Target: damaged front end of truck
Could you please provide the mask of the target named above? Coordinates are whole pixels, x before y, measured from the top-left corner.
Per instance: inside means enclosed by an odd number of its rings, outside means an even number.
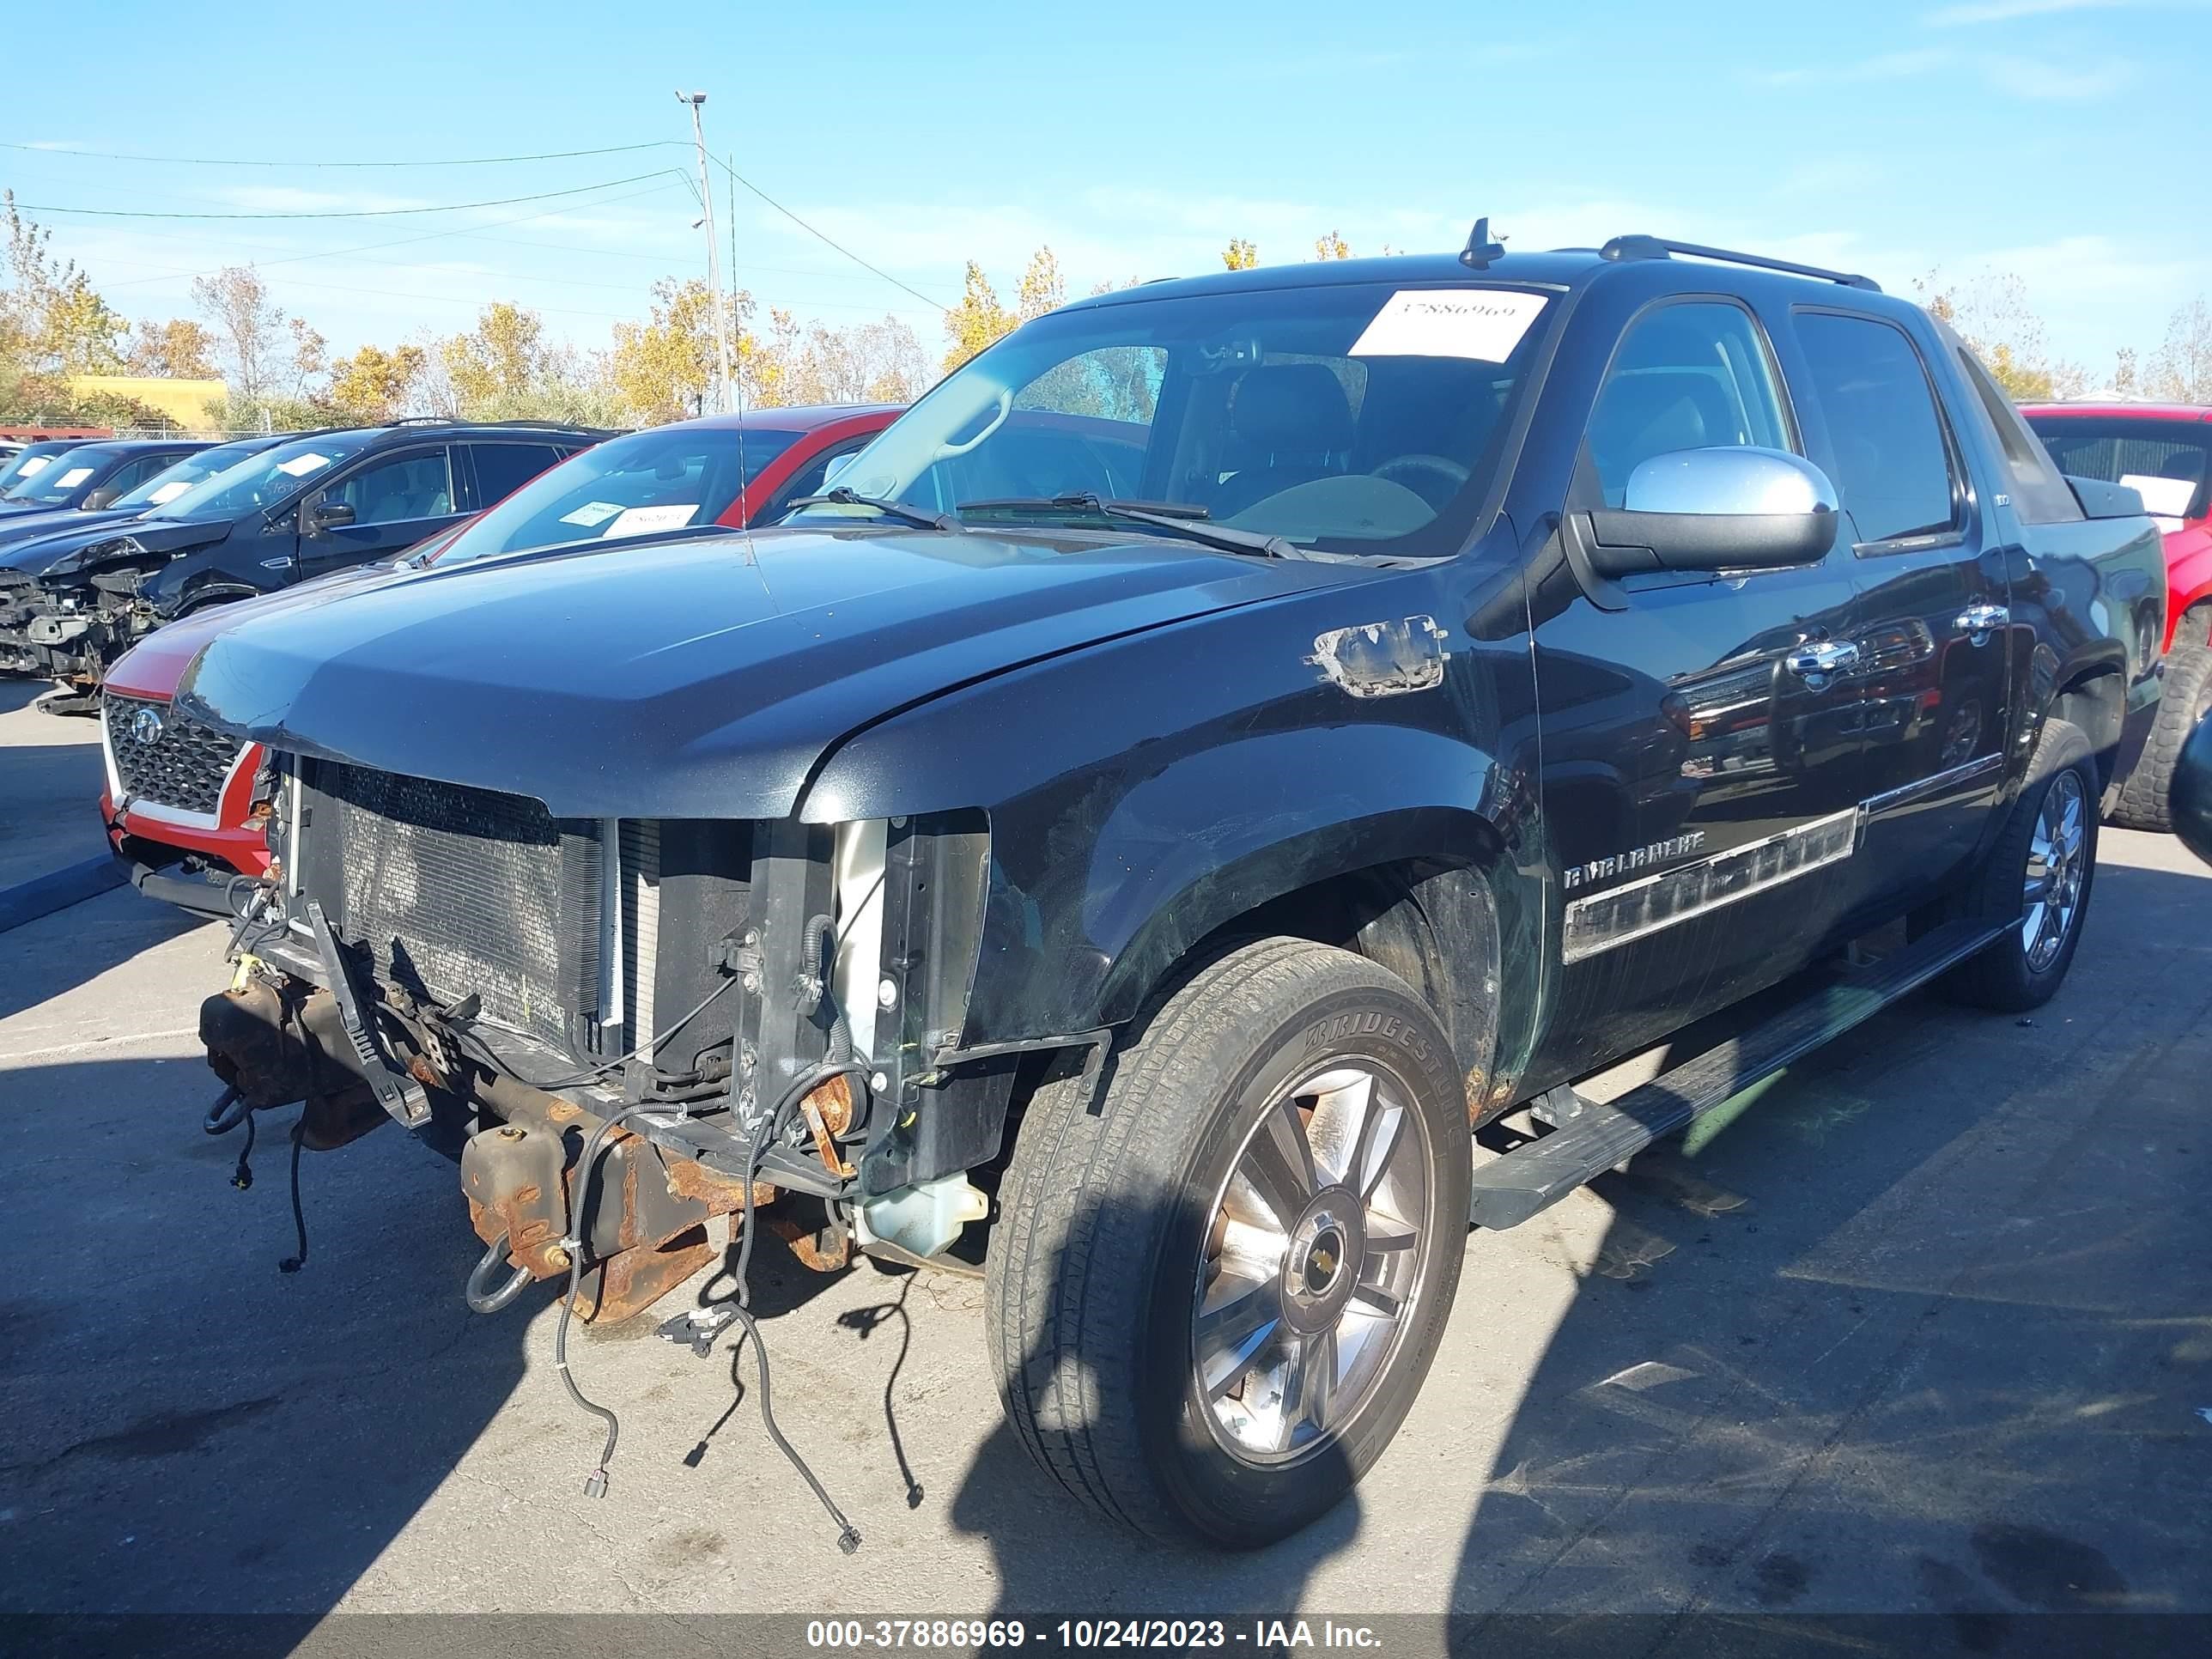
[[[965,1175],[995,1136],[1012,1082],[1006,1066],[942,1066],[958,1037],[981,926],[988,836],[980,813],[827,824],[785,820],[560,819],[531,799],[279,752],[262,771],[273,866],[238,923],[234,982],[202,1006],[200,1033],[225,1090],[209,1122],[304,1102],[300,1133],[309,1151],[337,1148],[392,1120],[458,1158],[471,1221],[486,1249],[467,1296],[483,1311],[507,1305],[532,1279],[577,1279],[576,1315],[607,1322],[638,1315],[711,1261],[714,1218],[775,1205],[767,1221],[810,1267],[842,1267],[855,1244],[906,1259],[939,1254],[985,1204]]]

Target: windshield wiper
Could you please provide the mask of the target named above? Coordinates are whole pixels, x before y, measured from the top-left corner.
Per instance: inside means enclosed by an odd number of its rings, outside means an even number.
[[[950,533],[962,533],[965,527],[950,514],[933,514],[890,499],[864,495],[846,486],[837,486],[818,495],[800,498],[790,503],[790,510],[823,504],[871,507],[888,517],[917,526]]]
[[[1291,560],[1306,560],[1311,556],[1284,538],[1206,523],[1207,508],[1193,503],[1139,503],[1106,499],[1089,492],[1051,497],[994,499],[959,503],[957,512],[975,510],[1083,512],[1114,520],[1146,524],[1221,550]]]

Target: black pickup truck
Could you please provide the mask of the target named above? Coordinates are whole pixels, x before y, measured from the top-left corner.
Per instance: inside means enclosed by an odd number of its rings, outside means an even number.
[[[2099,806],[2155,716],[2164,589],[2158,535],[2126,493],[2067,481],[1955,335],[1864,279],[1637,235],[1595,249],[1507,256],[1480,228],[1465,253],[1262,269],[1102,295],[1031,322],[950,375],[784,527],[591,542],[415,573],[221,635],[185,675],[178,710],[270,750],[260,781],[277,871],[240,903],[238,980],[203,1009],[222,1127],[301,1099],[301,1143],[325,1149],[392,1118],[454,1150],[483,1258],[466,1289],[484,1310],[558,1278],[567,1320],[635,1314],[767,1224],[811,1266],[984,1249],[991,1353],[1017,1435],[1069,1494],[1146,1533],[1247,1547],[1285,1535],[1334,1504],[1389,1444],[1424,1379],[1476,1228],[1511,1227],[1895,998],[1933,980],[1989,1008],[2031,1008],[2063,981],[2092,896]],[[1705,1015],[1825,962],[1814,993],[1624,1098],[1597,1105],[1575,1081]],[[1531,1133],[1498,1155],[1473,1132],[1524,1108]],[[702,1303],[671,1323],[706,1343],[732,1308]]]

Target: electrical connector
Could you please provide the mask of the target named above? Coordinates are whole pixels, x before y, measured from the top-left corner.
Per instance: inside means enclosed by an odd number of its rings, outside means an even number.
[[[589,1498],[604,1498],[607,1493],[609,1480],[607,1470],[603,1467],[594,1471],[584,1484],[584,1494]]]

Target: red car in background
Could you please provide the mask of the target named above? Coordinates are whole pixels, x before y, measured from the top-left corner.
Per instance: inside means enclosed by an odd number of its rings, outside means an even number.
[[[2157,724],[2113,811],[2115,820],[2136,828],[2171,829],[2170,785],[2184,741],[2212,707],[2212,405],[2083,403],[2027,406],[2021,410],[2063,473],[2135,489],[2163,534],[2168,585],[2163,690]]]
[[[448,563],[565,543],[619,539],[708,523],[738,528],[774,522],[798,500],[821,490],[830,471],[857,452],[902,411],[884,405],[769,409],[681,422],[613,438],[552,467],[481,514],[409,551],[407,564]],[[156,630],[116,662],[106,674],[101,710],[106,780],[100,806],[112,847],[141,890],[202,914],[224,915],[228,878],[264,874],[270,860],[252,794],[262,753],[176,714],[169,705],[181,675],[210,638],[246,619],[320,603],[392,574],[390,561],[343,570],[277,593],[198,612]]]

